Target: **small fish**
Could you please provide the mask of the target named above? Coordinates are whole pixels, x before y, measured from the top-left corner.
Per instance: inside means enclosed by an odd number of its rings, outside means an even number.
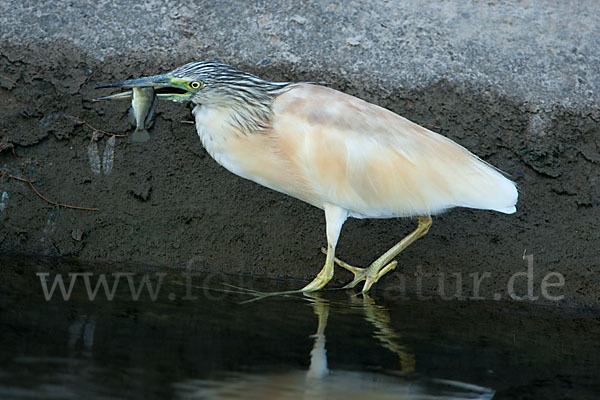
[[[150,138],[147,128],[151,127],[154,119],[154,113],[156,104],[155,100],[156,98],[154,89],[151,87],[134,87],[132,90],[132,106],[131,113],[135,121],[136,128],[130,138],[131,142],[147,142]]]
[[[94,99],[94,101],[114,99],[126,99],[131,98],[132,107],[130,111],[130,116],[136,128],[130,137],[130,142],[145,142],[149,140],[150,136],[147,129],[151,127],[154,121],[157,95],[152,87],[134,87],[132,90]]]

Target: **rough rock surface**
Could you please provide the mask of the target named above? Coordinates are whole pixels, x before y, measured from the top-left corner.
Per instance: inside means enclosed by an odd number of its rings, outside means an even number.
[[[331,86],[390,109],[422,125],[446,135],[511,175],[521,189],[517,214],[507,216],[491,212],[457,209],[435,218],[430,234],[400,255],[398,272],[380,281],[378,288],[437,291],[442,281],[447,295],[456,293],[456,274],[462,277],[462,296],[474,295],[473,273],[491,273],[478,290],[485,298],[510,298],[507,285],[514,273],[526,270],[533,254],[533,294],[542,302],[541,281],[552,271],[563,275],[565,286],[548,288],[550,295],[564,295],[564,303],[597,306],[600,301],[600,40],[600,7],[596,1],[495,2],[464,1],[342,1],[165,2],[154,0],[140,5],[109,1],[4,1],[0,6],[0,201],[0,251],[77,257],[88,260],[117,260],[151,264],[192,265],[200,269],[286,278],[311,279],[324,262],[319,250],[325,241],[322,211],[237,177],[217,165],[204,151],[191,125],[180,122],[191,119],[188,108],[174,104],[161,104],[150,142],[135,145],[118,136],[115,145],[69,115],[109,132],[130,132],[127,102],[90,102],[100,94],[93,86],[108,81],[164,72],[191,60],[217,60],[230,63],[268,79],[327,81]],[[411,220],[350,220],[344,228],[337,254],[354,265],[365,265],[415,226]],[[30,179],[43,196],[58,202],[101,209],[85,211],[54,207],[36,195],[28,184],[11,177]],[[516,277],[515,293],[521,297],[528,292],[525,276]],[[350,277],[338,269],[335,280],[346,281]]]

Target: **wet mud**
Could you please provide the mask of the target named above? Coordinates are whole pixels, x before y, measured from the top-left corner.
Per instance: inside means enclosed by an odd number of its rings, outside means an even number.
[[[0,252],[65,257],[95,261],[126,261],[151,265],[192,266],[198,270],[301,280],[312,279],[325,261],[320,249],[325,243],[323,211],[240,178],[223,169],[205,153],[195,132],[188,106],[160,102],[149,142],[131,144],[127,137],[105,135],[94,128],[118,134],[131,134],[127,101],[95,102],[90,99],[107,93],[92,89],[100,83],[163,72],[191,60],[185,59],[142,61],[116,59],[92,60],[71,44],[56,42],[46,45],[0,45]],[[400,255],[398,270],[378,282],[377,289],[439,294],[444,285],[443,294],[460,298],[474,296],[490,299],[510,299],[508,284],[515,273],[522,272],[514,281],[514,293],[523,298],[531,285],[530,301],[597,307],[600,301],[600,117],[599,109],[533,108],[528,104],[517,104],[487,89],[444,81],[418,91],[384,87],[375,82],[350,80],[341,75],[288,68],[240,65],[257,75],[273,80],[308,79],[331,82],[331,86],[383,106],[451,138],[509,174],[519,187],[520,197],[515,215],[457,208],[435,218],[429,234]],[[349,220],[344,227],[338,249],[338,256],[353,265],[366,265],[416,226],[417,221],[409,220]],[[542,293],[542,281],[553,271],[565,279],[551,278],[550,300]],[[351,280],[346,271],[336,270],[333,286]],[[490,273],[476,290],[472,274]],[[60,207],[52,203],[100,209],[96,211]],[[460,292],[456,290],[456,277],[461,276]]]

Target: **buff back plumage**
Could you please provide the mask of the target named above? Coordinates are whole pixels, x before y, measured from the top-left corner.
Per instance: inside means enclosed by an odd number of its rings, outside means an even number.
[[[422,127],[385,109],[326,87],[301,84],[277,98],[274,104],[274,131],[286,133],[280,136],[281,150],[292,163],[300,181],[308,182],[314,197],[336,204],[348,210],[355,217],[386,218],[397,216],[432,215],[456,206],[500,211],[506,213],[514,212],[518,195],[515,185],[497,170],[451,140]]]

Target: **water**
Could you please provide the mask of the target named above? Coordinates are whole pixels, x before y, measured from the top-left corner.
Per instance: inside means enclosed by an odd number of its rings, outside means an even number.
[[[221,283],[269,291],[299,287],[299,283],[254,280],[232,276],[194,276],[190,285],[178,270],[145,269],[126,265],[93,265],[0,257],[3,277],[0,287],[0,398],[49,399],[91,398],[270,399],[587,399],[600,398],[600,320],[597,313],[535,306],[524,303],[424,300],[411,296],[399,299],[377,292],[364,298],[347,291],[327,291],[311,297],[298,294],[258,299],[250,293]],[[112,301],[101,289],[91,302],[83,274],[76,276],[70,298],[65,302],[57,285],[50,301],[46,301],[40,278],[48,273],[47,290],[58,274],[64,279],[65,289],[69,289],[69,272],[86,273],[91,290],[103,273],[111,289],[117,272],[135,272],[135,275],[120,275]],[[144,285],[137,300],[133,300],[145,275],[155,291],[150,293]]]

